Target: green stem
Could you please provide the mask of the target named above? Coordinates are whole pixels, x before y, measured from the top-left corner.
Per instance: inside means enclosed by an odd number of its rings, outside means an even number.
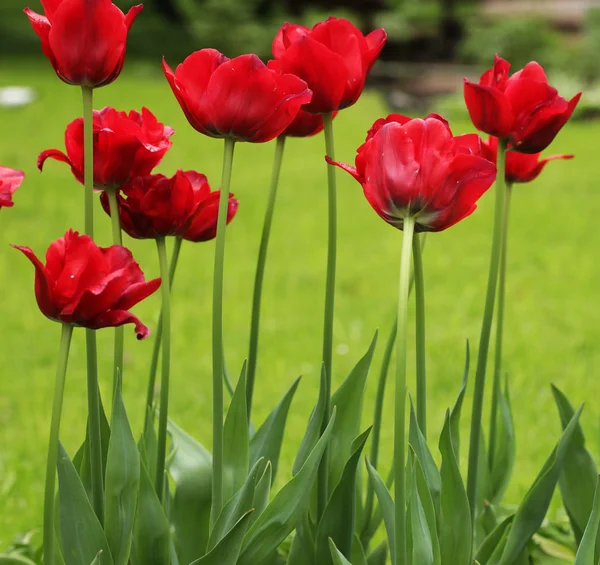
[[[219,205],[214,266],[213,294],[212,337],[213,398],[213,465],[212,488],[211,531],[214,526],[223,506],[223,421],[224,401],[223,386],[224,364],[223,329],[223,290],[226,224],[235,142],[234,138],[225,138],[222,178]]]
[[[270,188],[260,244],[255,277],[251,321],[250,340],[247,369],[247,401],[248,419],[251,416],[257,359],[259,335],[261,302],[265,265],[276,198],[285,145],[285,137],[277,137]]]
[[[470,445],[468,467],[467,492],[470,505],[471,520],[474,525],[476,512],[478,481],[479,453],[487,362],[496,291],[501,250],[502,234],[502,224],[504,212],[506,141],[500,139],[498,143],[496,192],[493,236],[486,298],[480,338],[476,371],[470,437]]]
[[[409,216],[404,219],[402,252],[400,264],[397,337],[396,342],[396,380],[395,403],[394,451],[395,495],[395,565],[404,565],[406,561],[406,494],[405,487],[406,479],[405,475],[406,455],[406,384],[407,346],[407,329],[409,286],[415,219]]]
[[[158,321],[154,342],[147,390],[146,405],[146,410],[152,410],[154,398],[159,354],[161,349],[163,328],[163,310],[161,310]],[[173,283],[183,239],[176,236],[169,268],[169,290],[172,289]],[[148,421],[146,417],[144,427],[146,428]]]
[[[114,343],[113,380],[113,398],[116,391],[118,381],[122,384],[124,356],[124,326],[119,326],[115,328]],[[119,210],[116,190],[107,190],[111,220],[113,240],[113,244],[122,246],[122,236],[121,231]]]
[[[162,503],[164,484],[164,478],[166,454],[167,432],[169,397],[170,359],[170,334],[171,326],[170,303],[170,290],[169,267],[165,240],[165,236],[156,238],[160,268],[162,300],[162,369],[160,393],[160,404],[158,434],[157,461],[156,469],[155,490],[159,499]]]
[[[489,451],[488,458],[490,469],[493,468],[495,451],[497,438],[497,411],[501,387],[502,356],[503,346],[503,336],[505,301],[505,292],[507,261],[507,245],[509,221],[510,204],[512,189],[512,184],[507,182],[505,190],[504,215],[502,229],[501,255],[500,260],[497,303],[495,355],[490,422],[490,428]]]
[[[424,285],[423,264],[420,240],[420,235],[413,238],[414,272],[416,311],[416,390],[417,420],[421,431],[426,439],[427,436],[427,403],[426,358],[425,321],[425,306]]]
[[[86,329],[87,382],[88,396],[88,416],[92,498],[93,508],[100,522],[103,523],[103,512],[104,504],[100,412],[100,395],[98,385],[97,354],[96,335],[95,330]],[[82,86],[84,134],[84,202],[85,233],[93,239],[94,229],[93,205],[94,199],[94,180],[93,119],[93,88]]]
[[[63,324],[56,374],[56,378],[50,432],[45,483],[44,502],[43,547],[43,565],[54,565],[54,541],[55,537],[54,520],[55,481],[57,461],[60,425],[64,393],[64,388],[71,340],[73,328],[72,324]]]

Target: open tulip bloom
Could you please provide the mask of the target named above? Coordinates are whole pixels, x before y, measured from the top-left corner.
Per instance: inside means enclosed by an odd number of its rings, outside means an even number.
[[[515,442],[507,379],[501,387],[503,319],[509,196],[511,184],[535,179],[550,160],[571,159],[571,155],[540,156],[569,119],[580,97],[565,101],[550,84],[537,62],[510,76],[509,63],[498,57],[478,83],[464,81],[465,100],[475,127],[495,137],[482,141],[478,134],[454,135],[447,121],[437,113],[418,120],[394,113],[373,123],[351,166],[335,160],[332,123],[336,113],[356,103],[387,37],[382,28],[365,35],[346,19],[330,18],[311,28],[285,23],[272,41],[273,59],[266,64],[251,53],[230,59],[214,49],[197,50],[173,71],[163,59],[163,72],[190,125],[203,135],[224,140],[223,171],[219,189],[213,190],[201,172],[179,169],[171,178],[154,171],[172,145],[172,130],[147,109],[125,113],[109,107],[93,112],[93,89],[114,82],[123,67],[127,34],[141,6],[124,13],[109,0],[42,0],[45,16],[25,10],[59,78],[83,88],[83,116],[67,126],[64,151],[49,149],[38,156],[40,170],[49,158],[68,164],[76,180],[85,186],[84,235],[72,230],[49,245],[44,262],[29,247],[15,246],[35,267],[35,296],[41,313],[62,326],[49,438],[44,495],[43,565],[151,564],[258,565],[285,562],[289,565],[382,565],[391,559],[392,565],[513,565],[530,559],[531,540],[542,523],[559,480],[578,551],[575,565],[594,565],[600,517],[600,492],[595,465],[585,446],[577,412],[558,390],[554,390],[564,432],[516,513],[500,506],[515,462]],[[252,402],[257,365],[262,288],[271,226],[286,138],[309,137],[324,131],[328,179],[328,245],[319,394],[287,484],[274,495],[271,488],[281,482],[280,458],[286,421],[297,380],[261,425],[255,425]],[[423,232],[443,232],[472,214],[496,178],[495,209],[490,266],[476,369],[466,481],[461,473],[459,429],[469,364],[455,406],[447,412],[439,442],[441,467],[433,456],[428,428]],[[336,166],[358,181],[370,206],[386,223],[403,232],[396,319],[381,362],[366,486],[360,478],[362,457],[371,429],[361,432],[362,406],[377,337],[337,390],[332,355],[337,241]],[[171,357],[171,288],[183,240],[202,242],[215,240],[212,306],[212,454],[175,424],[169,409]],[[237,214],[238,201],[230,191],[234,148],[238,142],[262,143],[274,140],[275,155],[254,281],[248,359],[235,386],[229,380],[223,327],[226,227]],[[136,442],[123,404],[123,325],[132,324],[139,339],[147,337],[150,330],[130,309],[161,288],[161,310],[150,365],[143,432]],[[85,327],[88,409],[82,424],[86,439],[72,460],[59,442],[60,424],[71,337],[75,327]],[[379,456],[388,368],[395,349],[394,459],[387,483],[381,478]],[[111,422],[107,423],[100,393],[95,332],[115,326]],[[129,250],[121,245],[121,227],[131,237],[156,243],[160,277],[148,281]],[[415,408],[407,415],[407,356],[409,299],[413,285],[415,305]],[[482,427],[487,358],[496,300],[498,304],[494,375],[489,432]],[[95,191],[110,218],[115,246],[104,248],[93,241]],[[0,166],[0,208],[12,206],[12,196],[23,180],[23,173]],[[374,545],[384,525],[388,540]],[[232,395],[225,410],[224,382]],[[193,374],[185,386],[195,386]]]

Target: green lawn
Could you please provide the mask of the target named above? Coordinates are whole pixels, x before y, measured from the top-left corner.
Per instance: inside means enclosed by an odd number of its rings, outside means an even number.
[[[583,419],[594,451],[596,447],[600,386],[596,370],[600,363],[600,323],[597,306],[599,270],[597,229],[600,204],[597,175],[599,125],[579,122],[568,125],[551,148],[555,152],[575,152],[576,161],[552,163],[538,182],[514,189],[506,322],[506,368],[510,372],[518,440],[518,465],[507,500],[515,501],[523,494],[552,448],[560,430],[549,386],[555,382],[577,403],[591,398]],[[39,99],[26,109],[0,109],[0,163],[27,171],[27,179],[16,195],[14,209],[0,212],[0,347],[0,548],[18,532],[40,526],[44,465],[59,328],[39,314],[33,294],[33,269],[27,260],[7,246],[11,242],[30,246],[40,254],[70,227],[82,229],[83,191],[63,164],[48,162],[42,175],[35,168],[37,154],[48,147],[62,148],[65,125],[80,114],[79,90],[58,82],[48,63],[26,61],[0,61],[0,85],[32,85]],[[255,420],[260,422],[295,378],[304,375],[290,414],[281,477],[288,473],[318,389],[326,245],[326,194],[323,138],[289,141],[284,164],[266,276]],[[466,337],[476,351],[486,282],[493,202],[488,193],[476,214],[447,232],[429,236],[425,258],[427,296],[430,429],[439,431],[446,407],[452,403],[460,383]],[[394,311],[401,234],[382,222],[369,207],[355,181],[339,171],[339,247],[335,326],[335,383],[339,383],[365,349],[378,326],[386,334]],[[210,311],[213,243],[184,246],[174,294],[172,417],[208,446],[211,440]],[[228,231],[225,318],[226,351],[229,368],[237,372],[246,354],[253,277],[274,145],[239,144],[234,165],[233,189],[240,201],[239,213]],[[97,93],[96,108],[109,104],[125,110],[146,105],[178,132],[160,170],[170,174],[177,168],[195,168],[207,174],[214,187],[219,183],[222,143],[197,134],[187,123],[162,74],[159,60],[153,63],[129,61],[120,80]],[[84,332],[77,330],[72,346],[61,438],[72,454],[83,438],[86,410]],[[369,91],[356,106],[343,112],[336,121],[337,157],[350,162],[373,119],[388,113],[379,95]],[[141,427],[151,339],[137,343],[130,327],[126,330],[125,400],[136,432]],[[98,332],[102,387],[106,399],[111,378],[112,330]],[[148,276],[158,275],[154,246],[150,242],[126,240]],[[154,327],[159,307],[158,294],[135,309],[142,319]],[[388,397],[383,437],[385,457],[389,460],[392,442],[392,402]],[[110,223],[97,207],[97,241],[110,243]],[[376,384],[374,371],[369,382],[364,426],[369,425]],[[454,126],[457,132],[470,128],[465,118]],[[378,368],[383,338],[374,359]]]

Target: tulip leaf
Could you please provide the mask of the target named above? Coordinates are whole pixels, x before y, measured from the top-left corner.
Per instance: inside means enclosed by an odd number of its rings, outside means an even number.
[[[105,489],[105,517],[104,530],[115,565],[127,565],[131,548],[134,522],[137,504],[140,479],[140,456],[127,417],[121,394],[120,383],[115,389],[112,414],[111,431],[107,459]]]
[[[292,531],[308,508],[309,500],[307,494],[311,489],[316,479],[319,465],[324,451],[330,439],[333,427],[336,420],[336,409],[334,408],[329,424],[309,457],[301,469],[277,494],[261,515],[256,520],[246,535],[239,561],[236,565],[256,565],[269,556],[285,539]]]
[[[582,409],[582,406],[575,414],[565,429],[557,445],[546,462],[517,510],[499,565],[511,565],[518,558],[542,523],[549,506],[565,460],[570,448],[573,436],[575,434]]]
[[[414,451],[422,467],[436,512],[436,515],[440,515],[441,480],[440,473],[419,426],[413,404],[411,399],[410,408],[409,443]]]
[[[224,438],[223,467],[224,481],[223,490],[224,500],[229,500],[244,484],[248,475],[249,461],[249,433],[246,391],[246,363],[244,363],[235,391],[224,422]]]
[[[242,544],[243,538],[247,528],[249,520],[253,511],[252,509],[243,514],[240,518],[214,548],[204,556],[194,561],[191,565],[236,565]]]
[[[432,546],[433,562],[434,565],[441,565],[441,556],[440,545],[437,528],[437,515],[429,487],[422,467],[415,453],[414,462],[414,470],[419,500],[422,506],[426,519]]]
[[[353,443],[353,451],[346,464],[340,480],[331,495],[318,526],[316,538],[315,561],[321,565],[331,564],[331,554],[329,548],[328,539],[332,539],[343,555],[350,556],[352,548],[355,519],[355,495],[357,471],[364,446],[370,434],[371,427],[355,439]]]
[[[270,462],[267,463],[262,474],[257,481],[254,493],[254,497],[253,506],[255,510],[250,519],[250,526],[259,517],[266,508],[268,504],[272,480],[272,467]]]
[[[358,535],[354,532],[351,553],[351,560],[354,565],[367,565],[367,560],[363,545]]]
[[[364,391],[377,340],[377,331],[374,336],[366,353],[358,362],[336,392],[332,395],[331,406],[337,406],[337,417],[328,452],[329,475],[328,482],[330,492],[334,489],[341,477],[346,463],[351,455],[353,441],[360,432],[360,422],[362,411]]]
[[[174,542],[180,562],[184,564],[190,563],[205,553],[208,541],[212,493],[212,458],[209,452],[192,437],[169,420],[168,429],[172,439],[173,447],[172,455],[168,468],[169,473],[175,484],[175,490],[172,500],[170,517],[174,530]]]
[[[596,549],[596,542],[598,535],[600,524],[600,476],[598,476],[591,514],[578,549],[575,560],[574,565],[597,565],[598,561],[595,557]]]
[[[158,441],[154,424],[154,418],[152,410],[148,406],[146,413],[146,420],[143,434],[140,440],[144,445],[144,451],[148,460],[145,463],[149,476],[153,477],[156,476],[156,466],[158,450]]]
[[[367,565],[386,565],[387,561],[387,557],[388,549],[387,542],[383,541],[368,555],[367,560]]]
[[[292,543],[289,556],[287,561],[287,565],[314,565],[314,560],[316,527],[313,524],[307,511],[303,516],[301,522],[297,524],[295,531],[295,536]]]
[[[510,399],[508,378],[505,382],[504,391],[500,390],[497,396],[496,429],[496,439],[494,453],[490,454],[492,462],[489,467],[489,482],[486,490],[488,500],[493,503],[500,503],[509,484],[516,457],[516,445],[511,403]]]
[[[330,538],[328,540],[328,548],[330,553],[331,559],[334,565],[352,565],[344,556],[342,552],[340,552],[336,546],[335,542]]]
[[[441,509],[440,522],[441,526],[440,537],[441,562],[456,565],[467,565],[471,562],[472,540],[472,530],[469,504],[454,450],[452,439],[452,432],[449,412],[447,412],[445,422],[440,439],[439,447],[442,457],[441,474]]]
[[[286,422],[290,406],[300,381],[300,377],[294,381],[294,382],[282,399],[270,414],[262,425],[250,439],[249,452],[249,465],[252,467],[260,458],[264,458],[265,462],[270,461],[272,466],[272,481],[276,476]]]
[[[135,559],[139,565],[165,565],[170,563],[170,527],[163,508],[157,496],[142,457],[140,468],[140,482],[137,511],[134,526],[134,547]]]
[[[261,458],[251,470],[244,484],[234,496],[226,503],[218,517],[209,538],[207,549],[208,553],[221,542],[221,541],[240,519],[250,510],[254,510],[253,504],[255,493],[255,488],[263,467],[263,462]],[[246,527],[250,524],[246,521]]]
[[[380,476],[376,470],[367,459],[366,464],[370,479],[373,483],[374,490],[380,506],[387,534],[390,550],[392,563],[395,563],[395,511],[394,502],[388,489]]]
[[[60,443],[57,463],[59,487],[59,509],[61,546],[66,565],[89,565],[101,550],[104,555],[103,560],[105,565],[112,565],[113,563],[109,546],[101,526],[92,508],[81,480],[68,455]]]
[[[596,485],[598,471],[595,462],[586,447],[585,437],[580,423],[578,424],[573,436],[567,457],[565,459],[563,469],[559,479],[559,486],[563,502],[570,520],[577,544],[581,541],[585,529],[591,512]],[[574,414],[574,410],[567,398],[559,389],[553,386],[552,390],[559,412],[562,428],[565,429]]]
[[[452,436],[452,442],[457,460],[460,460],[460,422],[463,404],[467,386],[470,367],[470,350],[469,341],[467,340],[466,344],[465,363],[462,382],[460,390],[454,405],[450,412],[450,420]]]
[[[409,473],[407,478],[410,482],[410,486],[408,512],[408,531],[410,531],[412,563],[422,565],[434,565],[434,560],[432,538],[424,508],[421,502],[418,489],[415,467],[418,463],[415,459],[413,450],[409,451]]]
[[[303,465],[316,444],[321,434],[321,429],[324,415],[327,403],[327,382],[324,365],[321,368],[319,394],[316,406],[312,410],[308,423],[307,428],[296,457],[293,468],[293,474],[295,475]]]
[[[487,565],[492,556],[503,540],[506,541],[506,535],[514,519],[514,514],[509,516],[498,525],[482,542],[478,548],[474,559],[481,565]]]

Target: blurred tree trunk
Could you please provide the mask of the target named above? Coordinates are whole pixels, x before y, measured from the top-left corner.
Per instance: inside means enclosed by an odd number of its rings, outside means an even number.
[[[457,13],[457,0],[439,0],[441,5],[441,18],[439,24],[439,36],[440,48],[439,53],[442,58],[447,59],[452,59],[455,53],[457,45],[462,38],[463,34],[463,26]]]
[[[179,24],[183,24],[183,17],[176,3],[176,0],[154,0],[154,4],[156,9],[159,14],[172,23]]]

